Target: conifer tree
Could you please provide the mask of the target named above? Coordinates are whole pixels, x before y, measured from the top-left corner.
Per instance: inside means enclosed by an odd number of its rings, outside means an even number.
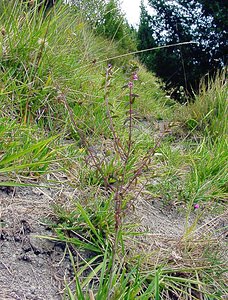
[[[149,4],[155,11],[154,15],[147,17],[148,23],[145,22],[145,18],[140,20],[139,32],[138,36],[139,40],[139,50],[144,49],[151,40],[151,34],[155,44],[159,46],[193,41],[192,44],[161,49],[153,55],[148,54],[147,59],[143,56],[142,60],[148,67],[164,80],[168,89],[173,88],[173,93],[177,98],[180,87],[184,89],[188,94],[197,90],[200,78],[207,73],[213,74],[227,63],[227,10],[227,4],[223,1],[214,1],[198,0],[178,0],[174,1],[156,0],[149,0]],[[144,8],[141,8],[141,15],[145,14]]]

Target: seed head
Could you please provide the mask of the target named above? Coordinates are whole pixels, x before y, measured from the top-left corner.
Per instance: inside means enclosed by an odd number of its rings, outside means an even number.
[[[3,27],[2,26],[1,32],[2,36],[5,36],[6,34],[6,29]]]
[[[43,38],[39,38],[38,40],[38,44],[45,47],[48,46],[48,42],[44,39]]]
[[[34,0],[30,0],[29,2],[29,6],[34,6]]]

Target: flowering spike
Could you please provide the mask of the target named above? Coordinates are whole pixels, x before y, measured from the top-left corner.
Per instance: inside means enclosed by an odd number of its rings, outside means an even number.
[[[134,80],[138,80],[138,76],[137,73],[133,73],[132,78]]]
[[[128,84],[128,87],[131,88],[133,87],[133,82],[130,81]]]

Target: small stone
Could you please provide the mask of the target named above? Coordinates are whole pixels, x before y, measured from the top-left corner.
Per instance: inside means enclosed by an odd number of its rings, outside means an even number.
[[[32,250],[32,248],[30,244],[29,243],[25,243],[22,247],[23,251],[27,253],[28,252]]]
[[[15,235],[14,238],[15,242],[21,242],[21,237],[19,235]]]
[[[28,255],[24,254],[25,255],[21,255],[18,259],[23,261],[31,263],[31,259]]]

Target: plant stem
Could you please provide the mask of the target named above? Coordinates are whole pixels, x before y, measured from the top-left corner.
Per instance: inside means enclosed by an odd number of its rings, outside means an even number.
[[[104,94],[105,92],[105,99],[106,109],[109,120],[110,125],[110,129],[112,133],[114,140],[114,145],[117,151],[121,158],[125,157],[126,155],[122,145],[120,141],[120,139],[117,135],[114,126],[113,121],[110,110],[109,105],[108,92],[109,82],[111,74],[110,75],[111,69],[112,68],[108,68],[106,72],[105,89]]]

